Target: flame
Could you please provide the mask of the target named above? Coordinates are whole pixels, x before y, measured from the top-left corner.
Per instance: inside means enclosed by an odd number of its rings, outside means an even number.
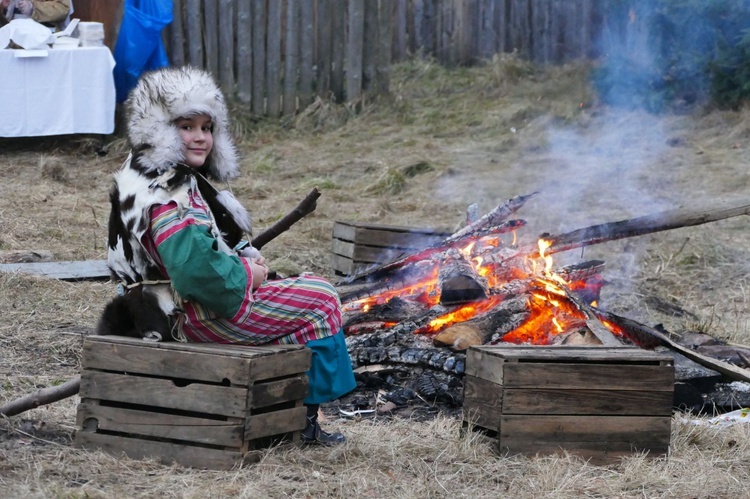
[[[497,262],[492,258],[486,258],[488,250],[503,246],[498,236],[488,236],[475,239],[457,250],[477,274],[487,279],[487,285],[490,290],[496,290],[511,282],[533,280],[533,290],[527,304],[529,314],[522,324],[503,336],[500,341],[514,343],[549,344],[554,337],[564,332],[582,328],[588,319],[568,297],[568,292],[572,290],[589,291],[596,297],[604,281],[600,279],[590,283],[588,279],[569,282],[553,271],[553,257],[546,253],[553,243],[544,239],[538,239],[539,258],[531,258],[517,265],[508,265],[508,261]],[[374,306],[384,304],[396,297],[406,300],[417,301],[431,307],[440,302],[438,277],[440,272],[437,262],[432,270],[423,278],[406,286],[386,291],[373,296],[345,304],[344,311],[360,310],[366,312]],[[497,294],[479,301],[464,304],[417,329],[414,334],[434,335],[453,324],[466,321],[490,311],[504,300],[505,296]],[[614,332],[614,325],[604,324]],[[516,235],[513,230],[513,241],[515,245]]]

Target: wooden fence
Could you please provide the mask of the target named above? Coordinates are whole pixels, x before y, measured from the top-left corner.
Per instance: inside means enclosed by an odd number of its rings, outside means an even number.
[[[174,0],[175,16],[165,35],[172,65],[190,64],[208,69],[214,74],[225,92],[250,107],[253,114],[273,116],[288,115],[306,107],[318,96],[339,101],[357,101],[365,92],[380,93],[388,91],[391,63],[411,56],[430,57],[446,65],[471,64],[499,53],[516,51],[521,57],[543,64],[563,62],[596,56],[595,41],[604,22],[599,6],[604,0]]]

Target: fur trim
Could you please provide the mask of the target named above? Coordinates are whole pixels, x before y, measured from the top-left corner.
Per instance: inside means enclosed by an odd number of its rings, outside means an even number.
[[[178,118],[204,114],[211,116],[213,123],[213,148],[206,161],[208,177],[224,182],[238,176],[239,170],[236,150],[228,128],[229,124],[228,110],[222,93],[209,73],[200,69],[189,67],[176,68],[166,68],[146,73],[131,92],[126,102],[127,134],[131,146],[137,153],[138,164],[148,173],[161,174],[176,164],[184,161],[182,140],[174,123]]]
[[[251,218],[247,210],[235,197],[231,192],[224,190],[218,192],[216,197],[218,202],[222,204],[227,209],[238,226],[244,231],[248,233],[252,233]]]

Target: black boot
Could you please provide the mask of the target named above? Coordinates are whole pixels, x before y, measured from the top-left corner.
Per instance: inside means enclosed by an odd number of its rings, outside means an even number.
[[[302,432],[302,440],[304,444],[312,445],[314,444],[328,446],[343,444],[346,440],[345,436],[340,432],[329,433],[323,430],[317,422],[319,405],[315,404],[313,405],[307,405],[307,423],[305,428]]]

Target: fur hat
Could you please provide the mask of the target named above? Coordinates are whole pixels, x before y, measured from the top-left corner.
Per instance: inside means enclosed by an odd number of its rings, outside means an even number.
[[[161,174],[184,160],[182,139],[174,122],[178,119],[203,114],[210,116],[213,123],[213,147],[206,161],[205,170],[210,177],[220,181],[230,180],[239,174],[237,155],[228,127],[228,112],[224,97],[210,74],[203,70],[191,67],[165,68],[143,74],[126,101],[126,123],[128,140],[135,153],[139,166],[147,172]]]

